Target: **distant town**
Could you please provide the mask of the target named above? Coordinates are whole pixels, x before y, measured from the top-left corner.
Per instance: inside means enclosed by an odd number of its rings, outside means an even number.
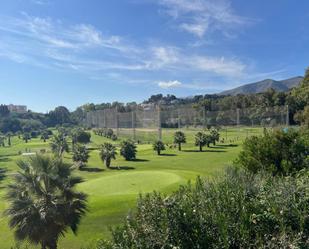
[[[11,104],[7,105],[7,106],[10,112],[17,113],[26,113],[27,111],[28,110],[26,105],[16,105]]]

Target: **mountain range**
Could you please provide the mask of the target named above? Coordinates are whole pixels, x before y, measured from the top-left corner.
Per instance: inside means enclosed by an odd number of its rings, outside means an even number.
[[[250,94],[261,93],[266,91],[270,88],[272,88],[277,91],[283,92],[287,91],[292,88],[298,86],[303,79],[303,77],[300,76],[278,81],[271,79],[266,79],[262,81],[257,82],[243,85],[236,88],[224,91],[218,94],[221,95],[231,95],[246,94]]]

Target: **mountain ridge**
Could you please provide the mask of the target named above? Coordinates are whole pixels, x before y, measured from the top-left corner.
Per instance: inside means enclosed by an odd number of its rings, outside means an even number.
[[[219,95],[232,95],[234,96],[240,94],[250,94],[261,93],[266,91],[270,88],[272,88],[277,91],[284,92],[288,91],[289,90],[294,87],[298,86],[303,79],[303,77],[301,76],[295,76],[297,77],[287,78],[289,79],[279,80],[267,79],[260,81],[243,85],[232,89],[220,92]]]

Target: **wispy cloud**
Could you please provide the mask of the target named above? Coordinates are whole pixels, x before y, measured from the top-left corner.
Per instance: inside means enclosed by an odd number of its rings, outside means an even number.
[[[46,5],[51,3],[51,1],[49,0],[30,0],[31,3],[39,5]]]
[[[200,38],[204,37],[208,33],[218,31],[227,36],[237,28],[245,26],[255,21],[255,20],[241,16],[236,14],[231,5],[231,0],[163,0],[159,0],[158,3],[163,9],[166,14],[172,17],[175,22],[181,30],[191,33]]]
[[[108,34],[92,25],[87,23],[69,24],[51,18],[32,16],[24,12],[17,18],[0,18],[0,57],[19,63],[30,64],[34,66],[57,70],[64,70],[84,74],[90,79],[102,79],[106,77],[113,82],[121,82],[147,84],[164,89],[185,88],[195,90],[204,90],[211,85],[202,82],[210,82],[214,85],[218,82],[239,82],[255,74],[249,65],[237,57],[233,57],[208,55],[205,51],[201,51],[191,47],[176,46],[159,42],[153,42],[133,41],[116,34]],[[192,5],[189,1],[183,0],[177,1],[173,3],[183,4],[176,9],[169,9],[176,19],[183,13],[199,11],[199,5],[203,8],[205,1],[197,1],[198,5]],[[162,4],[171,4],[173,0],[160,0]],[[189,79],[195,76],[199,78],[198,82]],[[117,75],[117,77],[110,77],[110,75]],[[199,32],[203,33],[203,27]],[[186,84],[181,82],[191,82]]]

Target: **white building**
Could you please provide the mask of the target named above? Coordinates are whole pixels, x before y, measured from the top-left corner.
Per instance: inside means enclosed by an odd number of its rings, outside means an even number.
[[[10,112],[20,113],[24,113],[27,112],[27,106],[21,105],[15,105],[11,104],[7,106]]]

